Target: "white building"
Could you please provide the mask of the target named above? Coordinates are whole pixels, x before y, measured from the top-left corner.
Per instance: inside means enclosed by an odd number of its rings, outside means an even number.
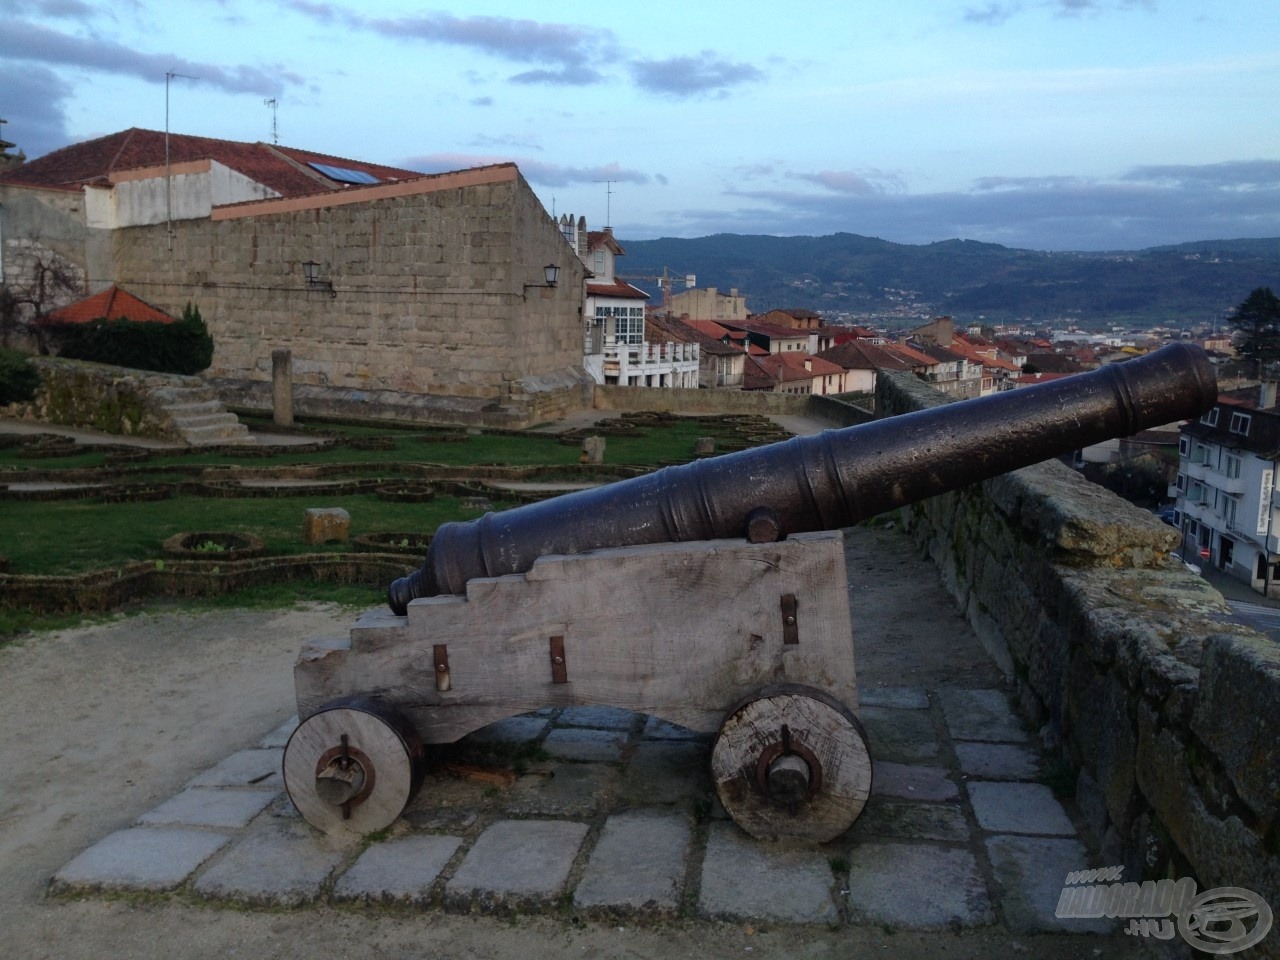
[[[699,346],[694,343],[648,341],[645,336],[645,303],[649,297],[647,293],[615,276],[615,258],[626,254],[608,227],[601,231],[587,231],[584,217],[576,221],[566,214],[560,221],[562,233],[578,252],[589,272],[586,284],[584,308],[584,367],[597,383],[630,386],[698,388],[699,382]]]
[[[1280,517],[1273,496],[1280,446],[1280,411],[1275,409],[1275,383],[1265,384],[1259,397],[1257,387],[1221,395],[1221,401],[1196,422],[1183,425],[1179,442],[1179,472],[1169,495],[1177,495],[1174,521],[1184,535],[1180,552],[1185,560],[1211,565],[1270,596],[1280,596]]]

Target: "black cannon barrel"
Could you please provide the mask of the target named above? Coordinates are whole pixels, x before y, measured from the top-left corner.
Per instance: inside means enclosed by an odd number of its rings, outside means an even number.
[[[438,528],[420,570],[391,584],[387,595],[392,610],[402,615],[413,598],[464,592],[468,579],[526,572],[538,557],[630,545],[740,537],[763,514],[769,540],[799,532],[842,528],[889,510],[1115,437],[1202,414],[1217,401],[1217,384],[1210,362],[1197,346],[1177,343],[1131,361],[1005,393],[950,404],[697,461]]]

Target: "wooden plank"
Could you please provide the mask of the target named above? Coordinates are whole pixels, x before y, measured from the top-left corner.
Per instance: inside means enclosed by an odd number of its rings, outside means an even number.
[[[766,684],[787,681],[811,685],[856,708],[857,691],[842,537],[838,531],[798,535],[777,543],[749,544],[739,540],[638,546],[540,559],[527,574],[470,581],[466,595],[412,601],[406,618],[376,610],[358,620],[345,646],[326,642],[302,649],[295,671],[300,716],[306,717],[335,698],[351,694],[373,695],[404,711],[427,742],[450,742],[497,719],[546,706],[608,705],[650,714],[701,731],[716,731],[729,706]],[[574,658],[565,683],[556,683],[547,661],[551,637],[560,637]],[[786,644],[780,603],[784,595],[795,595],[798,643]],[[436,645],[448,645],[450,689],[437,690],[433,654]]]

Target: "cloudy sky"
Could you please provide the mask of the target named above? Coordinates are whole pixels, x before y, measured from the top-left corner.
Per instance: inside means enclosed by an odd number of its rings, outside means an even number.
[[[593,230],[609,220],[622,240],[725,232],[821,235],[845,231],[907,243],[963,238],[1048,250],[1130,249],[1199,239],[1280,236],[1280,4],[1273,0],[729,0],[629,3],[359,0],[0,0],[0,135],[34,157],[64,145],[133,126],[165,129],[167,72],[171,131],[238,140],[272,140],[273,107],[280,143],[429,172],[513,160],[550,211],[585,216]]]

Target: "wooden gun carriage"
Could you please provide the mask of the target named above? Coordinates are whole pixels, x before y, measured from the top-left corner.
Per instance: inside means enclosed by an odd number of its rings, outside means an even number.
[[[369,832],[393,823],[420,786],[426,745],[452,742],[497,720],[548,706],[611,705],[716,735],[711,756],[713,785],[730,816],[758,838],[834,839],[855,821],[871,792],[871,763],[865,734],[857,719],[858,697],[842,528],[907,504],[1115,437],[1202,414],[1217,400],[1216,381],[1206,356],[1197,347],[1176,343],[1142,358],[1021,389],[693,462],[459,523],[441,525],[419,570],[389,587],[389,609],[362,614],[346,638],[308,642],[294,667],[300,723],[283,754],[286,789],[304,818],[321,830]]]

